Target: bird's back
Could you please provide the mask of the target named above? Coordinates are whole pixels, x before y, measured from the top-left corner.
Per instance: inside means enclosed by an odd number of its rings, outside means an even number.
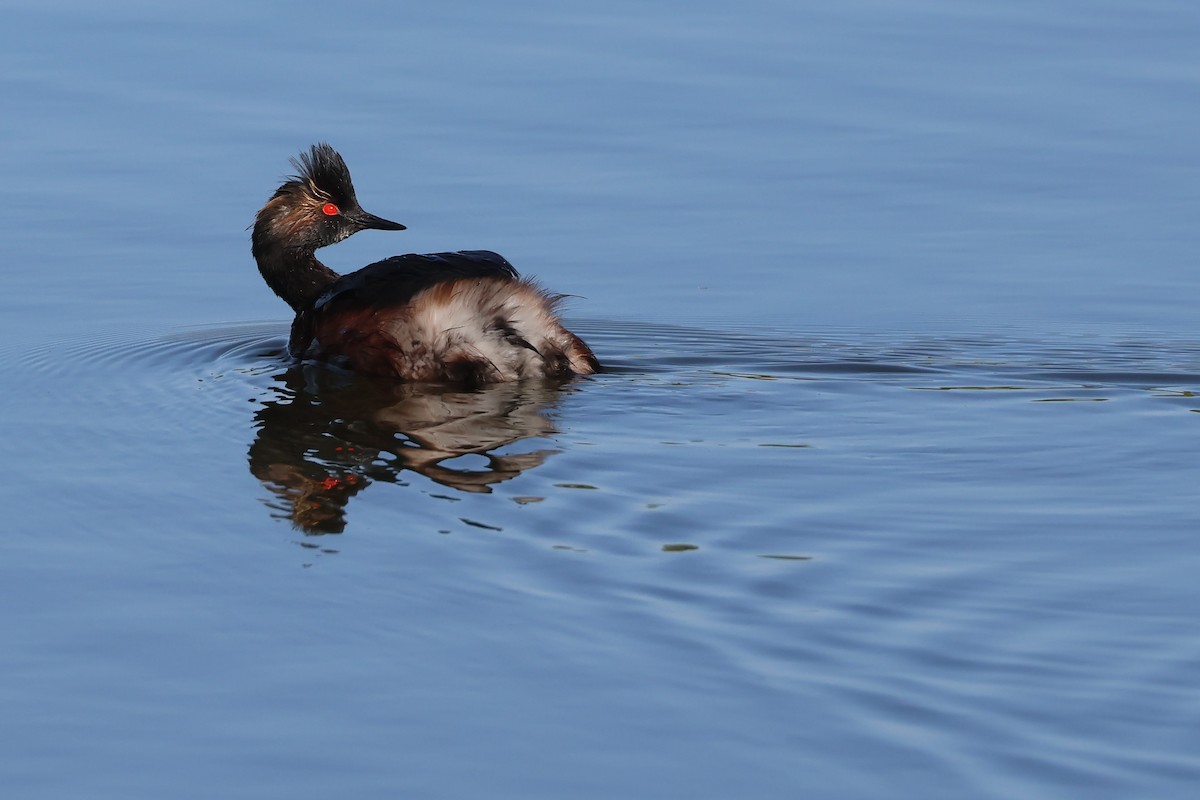
[[[339,277],[329,290],[314,303],[313,310],[321,310],[328,306],[346,310],[362,306],[397,306],[408,302],[419,292],[444,281],[463,278],[498,278],[504,280],[515,280],[520,277],[514,267],[502,256],[492,251],[478,250],[441,253],[397,255],[371,264],[357,271]]]

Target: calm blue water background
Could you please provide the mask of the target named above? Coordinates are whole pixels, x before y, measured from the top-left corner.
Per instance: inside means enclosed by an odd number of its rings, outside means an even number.
[[[1200,7],[1183,0],[1068,2],[631,3],[239,4],[221,1],[186,7],[134,2],[7,5],[0,34],[3,290],[0,294],[4,530],[0,555],[0,783],[11,798],[410,797],[1192,797],[1200,780],[1200,678],[1197,444],[1200,437],[1200,145]],[[611,370],[568,386],[422,391],[289,364],[282,352],[289,318],[251,262],[246,227],[299,150],[322,139],[343,151],[366,209],[410,225],[405,233],[367,232],[321,254],[344,272],[394,252],[493,248],[572,299],[569,318]]]

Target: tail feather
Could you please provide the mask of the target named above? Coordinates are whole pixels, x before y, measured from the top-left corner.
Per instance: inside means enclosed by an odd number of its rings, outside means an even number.
[[[531,281],[489,277],[460,279],[442,282],[418,294],[385,328],[394,348],[391,355],[396,374],[414,380],[443,380],[479,384],[539,376],[560,378],[596,373],[600,366],[588,346],[562,325],[554,310],[562,296],[550,295]]]

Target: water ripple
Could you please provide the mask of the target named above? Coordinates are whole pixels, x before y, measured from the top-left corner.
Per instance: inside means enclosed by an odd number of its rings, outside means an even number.
[[[1022,383],[1055,383],[1081,386],[1178,387],[1200,384],[1200,342],[1074,337],[1061,340],[979,335],[937,337],[894,335],[838,330],[810,334],[780,333],[748,327],[732,330],[699,328],[643,322],[584,320],[573,323],[601,356],[608,374],[621,377],[672,375],[676,379],[709,374],[762,379],[809,379],[848,378],[917,381],[918,385],[1017,387]],[[90,375],[127,380],[137,376],[159,379],[278,368],[286,363],[286,324],[279,321],[209,326],[148,336],[121,331],[101,332],[85,340],[41,344],[28,349],[0,349],[0,369],[54,379]]]

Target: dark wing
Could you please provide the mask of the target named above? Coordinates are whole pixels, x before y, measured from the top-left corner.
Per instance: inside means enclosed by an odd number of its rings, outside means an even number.
[[[364,312],[402,306],[423,290],[443,281],[475,277],[496,277],[515,280],[519,277],[514,267],[503,257],[493,251],[480,250],[429,254],[411,254],[396,256],[371,264],[355,272],[339,277],[327,292],[317,299],[313,306],[298,313],[292,325],[289,349],[295,356],[303,356],[313,338],[313,325],[315,318],[330,314],[351,318]]]
[[[328,305],[334,304],[347,310],[366,304],[377,307],[392,307],[405,304],[417,293],[437,283],[454,279],[476,277],[498,277],[515,279],[520,276],[507,260],[495,252],[481,250],[428,254],[411,254],[396,256],[371,264],[355,272],[340,277],[329,290],[314,303],[313,310],[317,311]]]

